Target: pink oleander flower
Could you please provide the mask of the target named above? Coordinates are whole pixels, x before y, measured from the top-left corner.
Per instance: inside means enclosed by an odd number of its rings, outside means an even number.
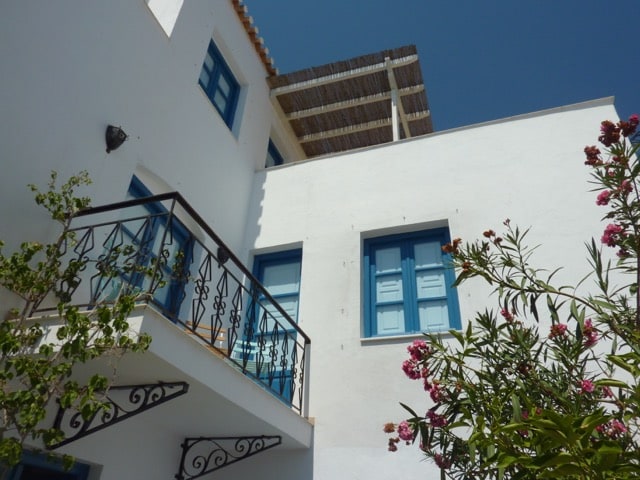
[[[606,245],[612,247],[616,246],[619,241],[624,237],[624,229],[622,226],[614,224],[608,224],[601,238],[601,242]]]
[[[632,192],[633,187],[631,183],[628,179],[624,179],[621,183],[619,188],[618,191],[621,195],[626,195]]]
[[[445,417],[444,416],[439,414],[432,410],[428,410],[426,414],[426,416],[429,420],[430,423],[432,427],[439,428],[443,427],[447,425],[447,421]]]
[[[431,353],[431,349],[424,340],[415,340],[407,347],[407,351],[409,352],[411,360],[418,362],[424,360],[429,357]]]
[[[400,423],[397,428],[397,432],[400,439],[406,441],[412,441],[414,438],[414,434],[411,428],[408,423],[409,422],[404,421],[400,422]]]
[[[602,122],[600,127],[601,135],[597,138],[601,143],[607,147],[609,147],[613,144],[618,142],[620,138],[620,129],[617,125],[610,121],[606,120]]]
[[[514,316],[508,309],[504,308],[502,308],[500,312],[500,313],[507,322],[511,322],[514,320]]]
[[[622,437],[627,431],[626,425],[620,421],[616,419],[612,419],[612,420],[604,424],[597,426],[596,430],[603,435],[614,439]]]
[[[447,399],[447,394],[445,390],[441,387],[437,381],[434,381],[429,391],[431,399],[435,403],[439,403]]]
[[[431,383],[427,377],[426,375],[423,380],[424,390],[426,391],[430,391],[433,387],[432,383]]]
[[[434,461],[439,468],[445,470],[450,468],[451,466],[451,461],[443,456],[442,454],[438,453],[434,455]]]
[[[621,132],[624,137],[628,137],[634,134],[639,123],[639,118],[637,114],[634,114],[629,117],[628,121],[622,121],[622,120],[618,122],[618,126]]]
[[[600,166],[604,163],[600,157],[601,151],[595,146],[587,146],[583,149],[587,159],[584,163],[591,166]]]
[[[630,255],[628,250],[624,248],[620,248],[616,254],[619,258],[625,258],[629,256]]]
[[[548,336],[550,339],[558,337],[564,337],[566,334],[567,328],[568,328],[566,324],[555,324],[551,326],[549,335]]]
[[[611,191],[607,190],[603,190],[597,197],[596,204],[600,206],[603,206],[608,204],[610,199],[611,193]]]
[[[596,344],[599,338],[597,329],[593,325],[591,319],[586,319],[583,328],[582,332],[583,336],[583,343],[585,347],[590,347]]]
[[[407,376],[411,379],[415,380],[421,378],[421,369],[420,365],[416,362],[412,360],[405,360],[402,365],[402,369]]]
[[[595,389],[595,385],[594,384],[591,380],[586,379],[579,382],[580,389],[580,394],[593,393]]]
[[[613,396],[613,392],[610,387],[606,386],[602,386],[604,387],[601,387],[602,391],[602,396],[605,398],[612,398]]]

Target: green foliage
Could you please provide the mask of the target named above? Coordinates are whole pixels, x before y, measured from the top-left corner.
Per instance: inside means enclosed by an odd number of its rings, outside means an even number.
[[[150,338],[146,335],[134,336],[129,330],[128,318],[138,298],[129,292],[122,292],[113,304],[98,304],[91,310],[83,310],[71,305],[68,292],[76,287],[85,264],[82,260],[65,260],[62,246],[76,241],[69,225],[75,213],[89,206],[89,198],[74,196],[78,187],[89,184],[90,180],[86,171],[74,176],[58,188],[56,184],[57,176],[53,171],[47,191],[42,191],[30,184],[37,204],[43,206],[60,226],[60,232],[54,243],[23,242],[17,252],[6,256],[0,249],[0,285],[23,299],[0,324],[0,462],[12,466],[19,462],[24,443],[42,441],[45,446],[63,440],[63,432],[42,423],[49,408],[56,399],[64,408],[76,408],[86,420],[108,407],[103,399],[114,378],[96,374],[80,384],[73,376],[76,366],[104,356],[117,357],[127,352],[142,352],[148,349]],[[48,323],[52,318],[38,318],[37,310],[45,300],[56,302],[60,324],[53,339],[41,323]],[[65,465],[70,465],[72,459],[64,458]]]
[[[639,123],[635,115],[626,122],[602,122],[600,141],[608,148],[605,162],[596,146],[584,149],[598,193],[597,204],[609,207],[605,219],[610,220],[600,241],[619,250],[616,264],[604,260],[601,250],[594,240],[587,244],[588,259],[598,293],[580,296],[577,289],[584,279],[571,286],[555,285],[555,273],[532,267],[535,248],[526,245],[529,232],[504,221],[504,233],[486,230],[481,240],[465,244],[458,238],[444,248],[458,272],[456,286],[476,277],[484,280],[494,287],[499,309],[480,312],[463,332],[451,331],[451,339],[431,334],[407,347],[411,357],[402,366],[409,378],[422,380],[433,403],[424,417],[403,405],[411,416],[396,427],[389,423],[384,430],[399,435],[388,442],[393,451],[400,439],[411,442],[419,439],[421,450],[440,467],[444,479],[527,479],[550,478],[585,479],[640,479],[640,328],[638,280],[640,273],[640,211],[638,146],[627,140]],[[615,287],[610,278],[614,276],[621,287]]]

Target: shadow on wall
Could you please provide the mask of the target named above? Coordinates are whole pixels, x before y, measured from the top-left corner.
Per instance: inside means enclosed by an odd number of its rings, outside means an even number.
[[[260,480],[296,480],[313,478],[314,454],[313,444],[307,449],[284,449],[280,446],[224,468],[215,473],[220,480],[244,478],[260,478]]]

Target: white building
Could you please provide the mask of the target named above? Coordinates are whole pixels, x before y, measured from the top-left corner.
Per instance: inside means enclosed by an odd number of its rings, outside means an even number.
[[[9,251],[24,239],[47,239],[55,226],[33,202],[26,183],[45,184],[52,169],[63,179],[86,168],[95,182],[88,191],[95,206],[177,191],[197,214],[170,195],[152,204],[127,206],[78,218],[78,228],[93,232],[99,243],[89,253],[94,259],[108,251],[107,235],[116,227],[120,239],[158,255],[163,249],[186,252],[185,282],[175,280],[156,293],[155,305],[137,308],[131,324],[153,335],[150,352],[121,360],[118,386],[184,382],[166,390],[177,397],[59,447],[56,452],[73,454],[84,467],[64,478],[112,480],[126,478],[198,478],[190,463],[196,453],[211,454],[214,444],[181,447],[187,437],[267,437],[265,451],[206,474],[203,478],[319,479],[421,478],[436,467],[422,462],[416,448],[388,454],[382,424],[403,417],[397,401],[426,406],[424,394],[400,372],[406,344],[427,328],[434,331],[460,327],[488,302],[488,287],[468,284],[456,292],[447,287],[453,273],[443,268],[439,245],[451,235],[471,239],[508,217],[525,226],[533,225],[532,242],[540,242],[539,265],[563,265],[568,278],[580,278],[585,271],[584,252],[574,247],[598,231],[599,214],[588,187],[581,149],[593,143],[600,120],[617,118],[610,98],[433,134],[415,49],[405,47],[278,77],[249,17],[237,0],[176,1],[136,0],[41,2],[7,2],[0,17],[0,110],[4,120],[0,135],[0,235]],[[89,303],[92,295],[108,296],[114,285],[101,283],[94,268],[74,294],[79,303]],[[105,153],[105,129],[119,125],[129,138],[118,148]],[[159,241],[165,231],[158,220],[126,222],[137,215],[167,220],[169,211],[180,219],[171,225],[171,245]],[[246,280],[251,271],[284,309],[280,311]],[[224,269],[229,269],[223,307],[215,301],[215,290]],[[13,307],[4,291],[0,312]],[[277,350],[278,361],[269,363],[268,348]],[[35,454],[25,457],[25,465],[42,460]],[[207,295],[196,289],[198,280],[210,289]],[[26,469],[15,479],[37,478]],[[296,322],[300,331],[289,325],[284,312]],[[202,345],[209,339],[218,350]]]

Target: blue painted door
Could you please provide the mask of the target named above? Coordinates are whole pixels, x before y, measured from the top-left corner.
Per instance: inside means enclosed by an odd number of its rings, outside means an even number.
[[[265,356],[267,361],[271,363],[271,369],[263,369],[260,373],[261,378],[268,381],[271,389],[279,396],[290,403],[295,389],[294,380],[291,375],[294,359],[296,332],[295,328],[291,327],[279,311],[261,296],[260,301],[268,315],[261,315],[255,320],[262,323],[259,329],[269,343],[268,349],[277,356]],[[254,262],[254,274],[273,298],[293,321],[297,324],[300,289],[302,251],[298,249],[278,253],[256,256]],[[276,343],[269,334],[278,328],[278,339]],[[297,352],[299,358],[301,352]]]

